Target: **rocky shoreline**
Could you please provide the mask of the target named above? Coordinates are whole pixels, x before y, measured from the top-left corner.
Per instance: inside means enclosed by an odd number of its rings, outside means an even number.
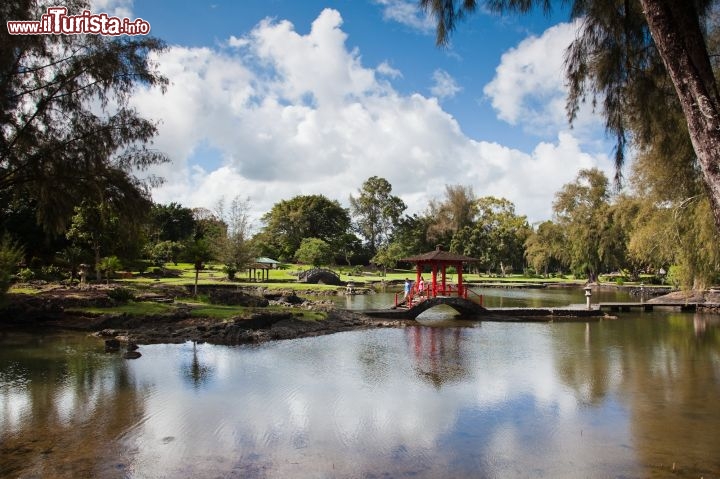
[[[373,318],[357,313],[333,308],[331,301],[309,301],[297,296],[294,291],[274,291],[263,296],[249,295],[241,291],[229,295],[225,290],[212,296],[217,303],[244,306],[235,317],[227,318],[202,317],[192,313],[192,308],[174,297],[172,293],[185,294],[178,290],[139,294],[136,300],[172,303],[172,311],[160,314],[138,314],[92,312],[82,309],[110,307],[117,304],[108,293],[113,288],[56,289],[31,295],[21,294],[10,294],[7,303],[0,311],[0,329],[20,329],[24,330],[51,329],[85,331],[105,341],[107,350],[127,349],[126,357],[137,357],[137,353],[129,354],[140,344],[198,342],[227,345],[258,343],[274,340],[302,338],[362,329],[403,326],[407,321],[388,320]],[[306,319],[305,314],[308,310],[324,314],[324,319]]]

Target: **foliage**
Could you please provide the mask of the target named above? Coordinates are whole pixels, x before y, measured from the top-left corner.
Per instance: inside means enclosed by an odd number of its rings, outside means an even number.
[[[101,273],[100,262],[103,255],[110,255],[124,251],[131,245],[140,245],[140,223],[144,218],[143,213],[149,206],[149,202],[144,210],[126,210],[127,205],[120,205],[105,202],[95,203],[84,201],[81,205],[75,208],[70,227],[65,234],[75,247],[84,247],[93,252],[97,280],[101,280]]]
[[[711,55],[708,47],[717,48],[719,35],[717,29],[717,2],[710,0],[685,1],[667,0],[628,0],[621,2],[573,0],[570,9],[573,18],[580,19],[578,33],[566,53],[566,73],[569,89],[567,111],[571,122],[576,116],[581,104],[590,98],[593,106],[601,103],[607,131],[615,137],[616,179],[620,179],[620,169],[625,159],[625,150],[631,137],[637,149],[658,148],[669,137],[678,138],[676,131],[687,139],[684,145],[691,145],[695,155],[664,155],[664,161],[673,165],[669,172],[698,168],[707,189],[716,228],[720,229],[720,150],[720,92],[714,70],[717,66],[717,55]],[[420,0],[421,6],[432,14],[437,22],[437,44],[446,44],[459,19],[476,10],[480,2],[476,0]],[[525,13],[537,5],[549,10],[552,2],[548,0],[487,0],[486,4],[493,10],[503,12],[514,10]],[[666,128],[673,122],[678,128]]]
[[[545,221],[538,226],[537,230],[533,231],[525,242],[525,257],[530,265],[539,273],[542,272],[543,276],[548,276],[550,268],[554,268],[559,271],[562,267],[569,266],[569,256],[566,247],[566,240],[563,229],[558,225],[550,221]]]
[[[7,235],[0,239],[0,296],[4,294],[8,289],[12,281],[12,276],[22,259],[23,255],[23,249],[13,241]]]
[[[167,159],[163,155],[146,147],[156,133],[155,124],[141,117],[128,103],[138,85],[164,87],[168,82],[155,68],[149,57],[164,48],[163,43],[151,36],[55,35],[9,35],[7,29],[0,29],[0,95],[3,100],[0,115],[0,202],[6,204],[17,198],[29,198],[35,201],[38,219],[48,231],[59,233],[63,231],[79,202],[84,199],[94,202],[117,200],[127,204],[146,202],[148,182],[136,176],[137,172]],[[0,18],[36,21],[41,15],[45,2],[11,0],[0,3]],[[64,3],[69,11],[80,12],[91,7],[85,0],[70,0]]]
[[[613,266],[612,256],[613,248],[620,247],[619,238],[614,234],[612,219],[610,212],[610,192],[607,178],[601,170],[594,168],[580,171],[574,182],[566,184],[556,195],[553,209],[558,223],[565,232],[571,268],[575,274],[585,275],[594,281],[600,272]]]
[[[254,252],[248,240],[250,226],[248,213],[249,209],[249,200],[242,200],[238,197],[235,197],[227,210],[222,200],[217,206],[217,215],[227,226],[226,232],[213,240],[214,257],[224,264],[223,270],[230,280],[234,280],[236,273],[247,266],[254,258]]]
[[[135,299],[135,294],[133,290],[128,288],[115,288],[108,291],[107,296],[117,303],[126,303]]]
[[[205,263],[213,259],[213,253],[210,243],[205,239],[197,239],[186,244],[184,250],[183,254],[186,260],[192,263],[195,274],[194,285],[194,295],[197,296],[197,289],[200,271],[205,268]]]
[[[319,238],[304,238],[301,243],[295,254],[295,259],[301,263],[310,264],[317,267],[325,264],[329,264],[332,260],[333,255],[331,246],[326,242]]]
[[[428,240],[437,244],[449,245],[453,235],[462,228],[469,226],[474,222],[478,207],[475,195],[471,186],[453,185],[445,185],[445,197],[442,201],[436,200],[431,200],[429,206],[427,215],[431,221],[427,233]]]
[[[106,280],[109,284],[109,279],[116,272],[122,269],[122,264],[117,256],[103,257],[99,263],[99,269],[105,273]]]
[[[431,242],[428,238],[430,235],[429,231],[432,226],[433,218],[428,216],[420,216],[416,214],[411,216],[407,215],[403,216],[398,222],[393,233],[391,243],[397,245],[401,252],[399,257],[406,257],[411,256],[425,252],[434,248],[437,243]]]
[[[35,278],[35,274],[33,270],[29,268],[21,268],[16,274],[17,279],[22,282],[27,282],[31,281]],[[0,283],[0,287],[2,286]]]
[[[215,213],[205,208],[193,208],[193,217],[195,221],[195,229],[194,236],[189,241],[202,239],[212,243],[216,241],[227,234],[228,225]]]
[[[262,218],[265,225],[259,236],[268,248],[264,254],[275,257],[283,261],[292,259],[304,238],[319,238],[332,246],[335,251],[345,250],[345,254],[349,255],[353,249],[352,244],[356,239],[348,234],[350,227],[350,218],[347,210],[341,206],[337,200],[331,200],[323,195],[301,195],[277,203]]]
[[[401,216],[406,207],[405,203],[398,197],[391,194],[392,186],[386,179],[374,176],[367,179],[359,189],[357,198],[350,195],[351,212],[355,222],[356,230],[367,243],[371,253],[374,254],[380,246],[387,243]]]
[[[388,269],[394,269],[397,265],[398,261],[405,256],[402,246],[398,243],[393,242],[383,246],[379,249],[376,255],[372,258],[371,262],[383,268],[383,272],[386,273]]]
[[[515,214],[514,205],[506,199],[500,199],[493,197],[484,197],[477,200],[478,215],[477,220],[473,225],[464,227],[454,235],[451,244],[451,251],[474,257],[480,260],[479,266],[489,271],[499,271],[504,276],[508,267],[519,270],[523,270],[524,244],[531,231],[526,218]]]
[[[153,265],[162,267],[166,262],[173,262],[176,266],[183,250],[183,244],[179,242],[168,240],[146,245],[145,254],[149,258]]]
[[[150,236],[158,243],[166,242],[179,243],[190,239],[195,232],[196,224],[192,209],[184,207],[173,202],[166,205],[154,204],[150,211],[149,223],[150,229]]]

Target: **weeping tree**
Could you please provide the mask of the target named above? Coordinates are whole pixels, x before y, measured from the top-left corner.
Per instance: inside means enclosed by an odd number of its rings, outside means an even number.
[[[631,141],[641,148],[655,141],[645,128],[658,115],[665,119],[675,106],[682,114],[683,124],[693,148],[693,158],[677,157],[674,161],[697,163],[710,204],[716,228],[720,230],[720,96],[708,46],[708,33],[716,29],[713,9],[717,2],[710,0],[572,0],[570,17],[581,20],[578,35],[567,50],[565,66],[570,91],[567,103],[568,119],[574,119],[581,104],[589,99],[594,104],[601,104],[608,132],[616,139],[615,155],[618,175],[625,160],[625,149]],[[525,13],[537,7],[550,11],[553,1],[542,0],[419,0],[421,6],[433,16],[437,25],[437,44],[446,45],[459,20],[483,6],[492,11]]]

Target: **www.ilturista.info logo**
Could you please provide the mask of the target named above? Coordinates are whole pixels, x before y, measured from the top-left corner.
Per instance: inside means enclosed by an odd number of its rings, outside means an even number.
[[[68,15],[66,7],[57,6],[47,8],[46,13],[42,15],[40,21],[7,21],[7,27],[10,35],[28,35],[61,34],[71,35],[78,34],[94,34],[115,36],[124,35],[147,35],[150,31],[150,24],[140,18],[133,20],[111,16],[106,13],[94,14],[87,10],[78,15]]]

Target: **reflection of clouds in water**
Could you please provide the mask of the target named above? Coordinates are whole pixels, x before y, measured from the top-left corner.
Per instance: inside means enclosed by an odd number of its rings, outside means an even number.
[[[530,419],[540,411],[543,427],[563,416],[573,417],[577,409],[573,392],[557,381],[550,358],[551,339],[538,325],[510,328],[487,325],[469,330],[423,328],[420,350],[411,330],[388,330],[351,333],[244,348],[229,348],[198,345],[198,359],[216,372],[211,386],[200,392],[191,393],[187,383],[165,372],[177,368],[176,345],[144,347],[144,363],[134,363],[136,375],[166,393],[148,396],[147,418],[126,438],[137,446],[134,466],[148,474],[165,473],[189,467],[196,471],[230,468],[226,461],[236,457],[234,467],[249,467],[250,463],[273,470],[273,475],[297,474],[299,470],[334,470],[337,475],[369,471],[414,470],[423,477],[453,467],[451,456],[438,453],[440,447],[456,448],[458,420],[469,412],[484,419],[470,440],[476,454],[484,454],[491,465],[503,454],[517,458],[540,431],[517,435],[517,415]],[[442,380],[452,362],[451,375],[460,367],[462,380]],[[432,382],[418,372],[435,369],[441,382]],[[192,355],[192,347],[184,344],[183,354]],[[172,443],[160,444],[165,437],[174,437]],[[222,466],[210,458],[225,458]],[[515,414],[515,408],[526,408],[527,412]],[[567,441],[552,437],[566,447]],[[545,361],[536,360],[541,351]]]
[[[19,429],[23,420],[29,412],[31,404],[28,391],[24,390],[18,391],[9,390],[3,391],[0,400],[0,417],[2,417],[2,421],[0,424],[0,432],[7,433]]]

